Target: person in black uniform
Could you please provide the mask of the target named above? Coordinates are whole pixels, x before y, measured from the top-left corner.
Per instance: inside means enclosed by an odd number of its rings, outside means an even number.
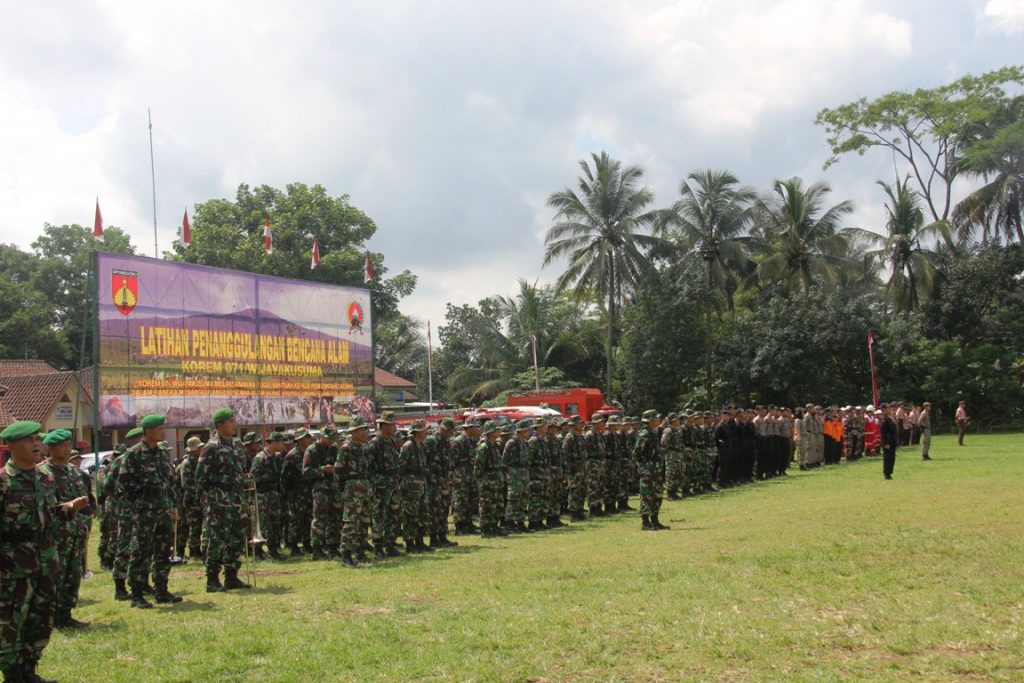
[[[714,430],[714,440],[717,448],[718,458],[718,484],[720,488],[731,486],[735,470],[734,459],[734,448],[735,444],[734,433],[731,425],[732,421],[728,408],[720,411],[720,419]]]
[[[887,404],[883,403],[881,407],[880,425],[881,443],[883,458],[883,471],[885,479],[892,479],[892,475],[894,467],[896,455],[896,451],[899,440],[899,433],[896,423],[891,414],[893,409]]]

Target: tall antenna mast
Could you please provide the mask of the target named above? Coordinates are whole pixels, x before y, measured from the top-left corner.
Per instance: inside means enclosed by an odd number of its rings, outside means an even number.
[[[154,258],[159,258],[157,236],[157,218],[156,201],[155,178],[155,167],[153,149],[153,138],[152,129],[151,110],[147,108],[151,167],[152,194],[153,216],[154,238]]]

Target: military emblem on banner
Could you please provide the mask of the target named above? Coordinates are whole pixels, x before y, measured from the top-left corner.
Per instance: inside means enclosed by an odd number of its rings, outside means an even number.
[[[138,272],[112,269],[111,274],[111,290],[113,302],[120,313],[124,316],[128,316],[138,303]]]
[[[365,334],[362,329],[364,318],[364,313],[362,308],[358,303],[353,301],[348,307],[347,316],[350,326],[350,335],[354,332],[358,331],[361,335]]]

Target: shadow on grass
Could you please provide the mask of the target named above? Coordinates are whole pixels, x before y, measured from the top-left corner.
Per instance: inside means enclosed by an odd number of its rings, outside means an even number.
[[[74,640],[83,637],[90,637],[97,634],[109,634],[124,628],[125,624],[122,618],[116,616],[116,621],[108,622],[99,622],[95,621],[91,622],[90,626],[83,628],[54,630],[55,633],[59,633],[70,640]]]
[[[480,551],[488,551],[498,549],[498,546],[467,545],[461,545],[456,548],[449,548],[437,551],[411,555],[404,555],[400,557],[374,561],[367,565],[362,566],[352,571],[357,571],[361,569],[388,570],[403,568],[422,563],[445,561],[451,560],[461,556],[468,555]]]

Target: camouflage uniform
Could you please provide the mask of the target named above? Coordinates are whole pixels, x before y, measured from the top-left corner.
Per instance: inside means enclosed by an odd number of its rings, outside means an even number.
[[[543,439],[535,433],[528,439],[527,448],[529,468],[529,483],[528,518],[531,529],[541,528],[549,515],[548,502],[550,484],[549,455],[546,438]]]
[[[373,493],[371,520],[373,541],[376,548],[385,550],[394,548],[399,534],[401,522],[401,504],[399,492],[399,455],[393,437],[385,437],[379,430],[368,446],[368,466]]]
[[[640,490],[641,504],[640,511],[644,521],[644,528],[662,528],[658,519],[662,499],[663,473],[664,464],[660,452],[660,445],[650,422],[656,419],[656,415],[651,416],[651,411],[646,411],[644,417],[646,422],[638,434],[633,454],[639,464],[640,474]]]
[[[513,436],[504,444],[502,456],[502,463],[505,470],[507,491],[505,517],[505,523],[522,529],[527,510],[527,491],[530,479],[529,454],[526,440]]]
[[[477,486],[474,474],[474,467],[476,444],[477,440],[472,438],[466,433],[462,433],[454,438],[451,443],[452,465],[453,511],[456,533],[473,533],[472,523],[478,507]]]
[[[550,427],[546,436],[546,443],[549,455],[549,474],[547,488],[548,523],[557,526],[561,525],[560,516],[565,505],[564,467],[561,441],[557,435],[559,421],[554,426]]]
[[[112,461],[126,450],[123,446],[119,445],[108,461],[104,462],[98,471],[99,491],[98,507],[103,511],[100,523],[100,538],[98,552],[101,562],[101,566],[106,569],[113,569],[116,541],[118,516],[116,506],[116,497],[108,494],[106,484],[106,480],[111,469]]]
[[[310,542],[312,507],[311,485],[303,477],[302,466],[304,453],[297,444],[286,454],[282,463],[281,476],[282,493],[287,510],[285,529],[285,542],[294,554],[301,542],[307,551],[312,547]]]
[[[113,530],[111,539],[113,546],[112,576],[116,585],[127,580],[128,576],[127,570],[132,530],[132,520],[128,514],[128,506],[117,486],[117,482],[124,459],[123,453],[112,461],[110,468],[105,478],[103,488],[112,517],[111,526]]]
[[[562,442],[562,450],[566,476],[568,484],[568,510],[574,520],[578,521],[583,518],[583,511],[587,489],[587,460],[584,441],[582,435],[577,433],[573,430],[566,434]]]
[[[602,505],[603,501],[605,472],[604,451],[601,435],[596,426],[592,425],[584,434],[583,439],[587,456],[587,492],[588,506],[592,516],[602,514]]]
[[[350,439],[339,448],[335,465],[335,476],[341,488],[341,496],[343,508],[343,525],[341,532],[342,559],[350,559],[353,552],[360,554],[359,560],[364,560],[362,553],[366,543],[367,533],[371,520],[372,487],[369,476],[367,445],[358,443]]]
[[[266,541],[266,546],[275,557],[282,542],[282,516],[281,473],[283,457],[264,448],[253,459],[251,472],[256,490],[259,514],[259,527]]]
[[[77,605],[83,567],[83,557],[86,551],[87,527],[88,518],[83,512],[67,518],[58,517],[54,526],[58,559],[59,572],[55,578],[56,600],[56,622],[59,627]],[[36,468],[54,482],[57,502],[64,503],[87,494],[79,469],[68,463],[59,465],[48,458]]]
[[[196,487],[195,474],[198,461],[198,456],[187,454],[177,468],[178,479],[182,494],[182,505],[180,516],[186,518],[187,530],[187,545],[190,558],[197,558],[204,554],[202,547],[203,505]],[[182,534],[179,527],[179,544]]]
[[[336,555],[340,540],[340,525],[343,512],[340,489],[334,474],[324,470],[325,465],[334,465],[337,459],[337,447],[324,445],[318,441],[312,444],[307,448],[303,459],[302,472],[304,480],[312,483],[312,511],[311,534],[312,548],[314,555],[318,557],[325,554]]]
[[[130,518],[131,533],[127,571],[128,583],[134,597],[141,597],[152,569],[154,587],[158,592],[166,592],[170,566],[170,556],[173,534],[171,511],[174,507],[173,489],[174,473],[169,452],[158,446],[149,448],[143,441],[126,451],[117,480],[118,491],[125,502],[126,516]]]
[[[399,467],[401,502],[402,535],[408,551],[414,552],[423,546],[422,537],[427,521],[426,498],[426,482],[427,466],[424,444],[417,443],[413,437],[402,445],[399,456]]]
[[[605,467],[603,503],[605,512],[610,513],[616,511],[620,494],[619,489],[624,482],[620,482],[621,470],[621,462],[629,457],[620,451],[617,435],[609,425],[600,436],[605,457],[604,463]],[[608,425],[620,424],[618,416],[611,416],[608,421]]]
[[[438,431],[428,437],[425,446],[428,467],[427,486],[428,525],[427,530],[431,537],[442,539],[447,535],[448,525],[448,518],[452,500],[451,472],[452,466],[452,453],[449,439]],[[454,421],[447,419],[452,429],[454,429]]]
[[[482,536],[494,536],[498,531],[498,525],[503,515],[503,506],[505,482],[501,453],[496,442],[492,442],[485,437],[479,440],[476,447],[474,472],[479,488],[479,513]],[[484,428],[496,431],[498,427],[494,422]]]
[[[57,487],[52,477],[42,469],[21,470],[11,460],[0,471],[0,597],[0,668],[6,676],[36,666],[50,638],[57,595],[56,583],[60,570],[56,542],[62,531],[58,519],[68,520],[70,516],[57,509]]]
[[[203,534],[206,545],[206,568],[208,576],[218,574],[222,566],[228,576],[236,576],[240,565],[240,560],[248,540],[248,530],[243,524],[244,455],[240,443],[235,439],[226,439],[215,433],[204,447],[200,455],[195,474],[197,492],[204,500],[204,515]]]

